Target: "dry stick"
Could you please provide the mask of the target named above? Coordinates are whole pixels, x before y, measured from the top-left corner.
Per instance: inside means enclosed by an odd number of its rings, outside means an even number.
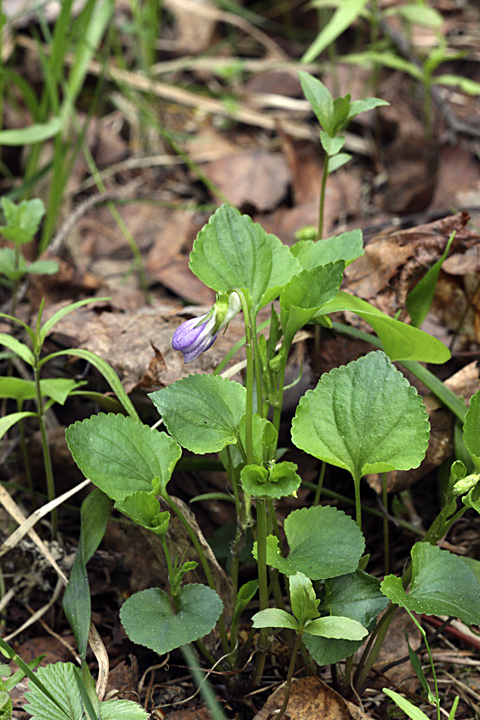
[[[222,100],[201,96],[199,94],[158,81],[150,79],[143,75],[114,67],[110,63],[104,64],[92,59],[88,68],[89,73],[96,76],[101,75],[110,80],[127,85],[132,89],[158,96],[170,101],[185,105],[251,125],[273,131],[280,127],[287,134],[300,139],[311,139],[318,140],[317,133],[304,123],[281,119],[247,108],[236,108],[231,110],[226,107]],[[28,49],[37,49],[37,43],[32,39],[20,34],[17,38],[17,44]],[[65,59],[65,65],[72,65],[74,61],[73,56],[68,55]],[[48,54],[49,50],[48,46],[42,46],[42,50]]]
[[[53,557],[45,543],[40,538],[33,528],[30,528],[27,534],[57,573],[63,584],[66,585],[68,581],[66,576]],[[20,525],[25,522],[27,518],[4,487],[0,484],[0,502],[12,518],[17,521]]]
[[[85,479],[76,486],[35,511],[27,518],[20,520],[20,513],[14,515],[9,508],[5,506],[15,520],[21,523],[17,529],[8,537],[0,547],[0,558],[14,548],[22,539],[25,535],[30,533],[31,530],[39,520],[61,504],[84,488],[90,483],[90,479]],[[2,502],[4,505],[4,498]],[[62,577],[66,580],[65,576]]]
[[[229,68],[238,61],[235,56],[231,57],[223,57],[185,56],[169,60],[160,61],[151,66],[150,72],[153,76],[183,71],[200,70],[209,71],[215,74],[218,69]],[[278,70],[289,71],[296,74],[300,69],[310,73],[318,72],[319,67],[319,63],[303,63],[289,58],[286,60],[274,60],[267,58],[243,58],[239,61],[241,64],[241,69],[247,72],[257,73]]]

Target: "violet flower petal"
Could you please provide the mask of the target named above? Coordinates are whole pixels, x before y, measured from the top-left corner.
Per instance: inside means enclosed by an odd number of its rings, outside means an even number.
[[[212,345],[216,338],[218,333],[212,334],[216,320],[212,317],[202,323],[202,321],[207,315],[197,318],[193,318],[181,324],[175,332],[172,339],[172,346],[174,350],[180,350],[183,354],[185,363],[189,363],[205,351]]]
[[[175,331],[172,338],[172,346],[174,350],[188,350],[189,347],[198,340],[205,328],[206,322],[201,322],[205,315],[199,318],[193,318],[181,324]]]
[[[199,344],[194,349],[190,348],[183,352],[184,361],[185,365],[195,359],[204,352],[209,349],[216,339],[218,335],[218,332],[211,338],[205,338],[203,343]]]

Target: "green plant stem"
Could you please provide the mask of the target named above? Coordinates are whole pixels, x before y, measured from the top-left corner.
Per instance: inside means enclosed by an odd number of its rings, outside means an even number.
[[[268,595],[273,594],[277,608],[285,610],[285,605],[280,585],[280,573],[274,568],[270,567],[269,569],[270,585]],[[274,501],[269,497],[266,502],[271,529],[279,541],[279,546],[281,549],[281,537],[276,515]]]
[[[388,517],[384,514],[383,521],[384,551],[384,575],[389,574],[390,558],[389,533],[389,528]],[[388,504],[387,479],[387,475],[384,471],[382,474],[382,501],[383,505],[387,510]]]
[[[258,336],[256,330],[252,338],[254,345],[254,367],[256,388],[257,412],[262,418],[264,415],[263,391],[262,374],[262,370],[258,348]],[[251,327],[256,329],[256,315],[252,315]]]
[[[347,658],[346,657],[345,664],[345,669],[343,683],[345,688],[350,687],[352,682],[352,677],[353,663],[355,654],[354,653]]]
[[[409,612],[410,617],[416,625],[420,632],[428,654],[431,668],[435,691],[436,704],[437,716],[437,720],[440,720],[440,702],[438,685],[436,672],[430,648],[425,631],[415,617]]]
[[[241,290],[234,288],[241,300],[244,317],[246,345],[246,359],[247,363],[246,372],[246,413],[245,446],[247,464],[253,464],[253,405],[254,369],[253,342],[252,332],[251,317],[249,305],[245,296]]]
[[[391,604],[386,611],[378,623],[369,640],[357,668],[354,679],[355,687],[358,689],[362,687],[375,661],[383,643],[397,607],[396,605]]]
[[[422,539],[422,541],[435,545],[440,539],[446,535],[455,522],[461,518],[464,515],[468,508],[467,506],[462,506],[449,518],[444,520],[444,523],[436,522],[437,517],[429,528]],[[439,515],[442,516],[442,510]]]
[[[280,575],[279,571],[273,568],[269,568],[270,582],[270,588],[276,603],[276,607],[283,610],[286,610],[285,604],[280,585]]]
[[[324,225],[325,196],[326,190],[326,184],[328,175],[329,157],[326,153],[324,160],[322,176],[320,193],[319,202],[319,216],[318,225],[317,240],[323,239]]]
[[[18,291],[20,286],[21,278],[16,278],[18,279],[14,280],[12,291],[12,297],[10,314],[15,316],[16,312],[17,303],[18,297]],[[14,267],[15,271],[18,271],[20,262],[20,249],[19,245],[15,242],[14,253]]]
[[[355,500],[328,488],[323,488],[323,494],[348,505],[355,505]],[[423,538],[425,534],[421,529],[398,517],[397,522],[399,526],[404,528],[413,534]],[[384,514],[379,510],[367,506],[363,508],[364,511],[383,520]],[[302,487],[315,492],[317,488],[316,484],[306,481],[302,481]]]
[[[355,496],[356,518],[356,522],[361,531],[362,528],[362,517],[361,496],[360,487],[361,477],[357,477],[353,476],[354,484]]]
[[[242,347],[246,344],[246,340],[245,336],[234,345],[231,348],[218,365],[213,372],[213,375],[217,375],[220,374],[229,362]],[[266,328],[270,325],[270,318],[257,326],[257,333]]]
[[[266,547],[267,525],[265,500],[262,498],[257,498],[256,504],[257,512],[257,558],[258,570],[259,592],[259,605],[260,611],[268,608],[268,584],[266,554]],[[262,678],[265,662],[267,647],[267,629],[263,627],[260,631],[254,676],[254,684],[258,685]]]
[[[199,539],[183,514],[166,492],[163,496],[182,523],[194,546],[200,560],[209,587],[216,592],[216,587],[212,573]],[[228,640],[225,628],[223,614],[219,619],[218,623],[223,650],[225,654],[230,652]]]
[[[49,502],[52,502],[55,498],[55,487],[50,452],[46,430],[45,421],[43,399],[40,384],[40,372],[38,366],[38,357],[35,357],[34,376],[36,391],[36,400],[39,426],[40,428],[43,457],[46,477],[47,491]],[[51,511],[52,533],[52,538],[56,540],[58,532],[58,518],[57,509],[55,508]]]
[[[302,639],[302,633],[297,633],[295,644],[292,651],[287,675],[284,699],[281,707],[279,711],[275,716],[275,720],[280,720],[284,715],[287,708],[291,691],[291,687],[294,670],[297,657],[300,647]]]
[[[319,476],[314,499],[313,506],[317,506],[319,504],[322,490],[325,476],[326,468],[326,462],[322,460]]]
[[[173,569],[170,554],[165,538],[161,538],[161,543],[165,558],[167,566],[168,576],[169,583],[171,583],[173,579]]]
[[[196,640],[195,643],[198,649],[204,656],[209,663],[210,663],[212,667],[216,664],[216,660],[201,640]]]

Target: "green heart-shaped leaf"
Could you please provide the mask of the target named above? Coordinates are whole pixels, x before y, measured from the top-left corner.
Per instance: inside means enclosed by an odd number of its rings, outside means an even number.
[[[121,621],[129,638],[134,642],[162,654],[190,643],[205,636],[214,628],[223,608],[222,601],[215,591],[207,586],[198,584],[190,584],[181,588],[178,598],[178,612],[174,614],[169,598],[163,590],[156,588],[147,589],[134,594],[123,604],[120,613]]]
[[[412,549],[412,578],[410,590],[407,595],[400,579],[391,574],[385,578],[381,585],[382,592],[393,602],[415,613],[447,615],[459,618],[468,624],[480,624],[480,584],[478,579],[462,558],[438,547],[425,543],[416,543]]]
[[[388,601],[380,591],[380,580],[360,570],[356,570],[356,572],[327,580],[325,584],[326,593],[323,607],[327,609],[331,615],[348,617],[357,621],[366,627],[370,627],[377,617],[388,605]]]
[[[355,522],[343,512],[329,506],[317,506],[293,511],[286,518],[284,527],[290,550],[288,557],[283,557],[278,546],[278,539],[274,536],[267,536],[267,563],[289,576],[301,572],[312,580],[336,577],[354,571],[364,550],[365,544],[362,534]],[[254,545],[254,555],[257,549]]]
[[[307,392],[298,405],[292,425],[292,440],[297,447],[324,461],[347,470],[357,479],[368,473],[410,469],[419,465],[425,454],[428,445],[429,433],[428,415],[418,393],[392,364],[383,352],[377,351],[334,370],[322,376],[315,390]]]
[[[159,411],[170,434],[185,448],[199,454],[219,451],[228,445],[238,442],[240,422],[246,411],[246,390],[239,383],[214,375],[191,375],[161,390],[150,394],[149,396]]]
[[[351,656],[362,644],[362,640],[358,641],[328,638],[316,636],[305,633],[302,638],[305,645],[315,661],[319,666],[330,665]]]
[[[327,239],[318,241],[308,240],[303,240],[298,242],[289,249],[306,271],[318,266],[322,266],[342,260],[344,261],[346,267],[356,259],[364,254],[362,234],[361,230],[355,229]]]
[[[278,296],[280,290],[292,276],[301,271],[301,267],[289,250],[276,236],[266,233],[264,229],[247,215],[243,215],[232,206],[225,204],[218,209],[199,233],[194,243],[189,265],[192,272],[209,287],[217,291],[227,291],[234,287],[248,291],[252,299],[255,312]]]
[[[122,415],[101,413],[81,422],[77,422],[66,429],[66,440],[73,457],[83,474],[88,478],[113,500],[119,501],[138,491],[155,492],[163,491],[181,454],[181,449],[174,439],[165,433],[161,433]]]

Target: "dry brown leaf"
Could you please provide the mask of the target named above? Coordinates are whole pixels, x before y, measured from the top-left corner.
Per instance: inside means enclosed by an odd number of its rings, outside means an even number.
[[[438,149],[436,143],[427,140],[423,134],[419,136],[406,136],[402,134],[389,148],[384,160],[389,179],[385,191],[379,201],[381,207],[391,213],[398,214],[406,214],[420,212],[430,204],[435,189],[438,166]]]
[[[345,270],[345,289],[372,303],[386,314],[393,316],[399,309],[404,313],[408,293],[429,268],[439,259],[452,232],[456,232],[450,253],[464,253],[468,248],[480,244],[480,234],[466,227],[469,217],[468,213],[463,212],[415,228],[398,230],[378,236],[368,243],[365,248],[365,254]]]
[[[91,266],[92,258],[97,259],[108,257],[119,259],[130,260],[133,256],[126,240],[120,231],[116,222],[107,206],[102,206],[91,209],[88,214],[77,223],[77,231],[80,237],[72,251],[72,255],[90,269],[95,269]],[[139,249],[143,252],[148,252],[153,246],[157,238],[164,230],[172,211],[153,205],[141,203],[137,203],[124,206],[119,205],[117,209],[122,219],[132,235]]]
[[[149,252],[145,265],[148,275],[157,280],[180,297],[187,299],[191,302],[205,305],[214,304],[215,293],[201,282],[191,271],[188,266],[189,259],[187,251],[191,249],[192,242],[201,225],[193,219],[192,215],[183,211],[174,211],[165,224],[161,232],[157,236],[152,247]]]
[[[465,254],[452,254],[447,257],[442,266],[442,271],[450,275],[456,275],[463,276],[470,273],[476,273],[480,272],[480,244],[478,244],[466,250]]]
[[[464,192],[475,186],[480,180],[480,167],[477,159],[469,149],[458,146],[445,145],[437,149],[439,158],[438,178],[430,209],[442,209],[459,206]]]
[[[335,691],[317,677],[305,677],[297,680],[293,680],[291,692],[286,712],[291,720],[369,720],[370,716],[364,713],[355,706],[344,699]],[[253,720],[267,720],[271,714],[281,707],[284,697],[285,688],[283,684],[269,698],[264,706]]]
[[[294,206],[301,205],[315,199],[318,205],[318,200],[320,192],[322,172],[322,162],[317,147],[310,142],[306,141],[295,141],[288,135],[281,133],[282,149],[289,165],[292,178],[292,190],[294,202]]]
[[[252,207],[260,211],[269,211],[276,207],[285,198],[291,179],[287,162],[282,154],[259,150],[255,150],[247,152],[234,154],[208,163],[205,168],[205,173],[215,184],[235,207]]]
[[[122,660],[114,666],[109,673],[105,696],[106,701],[122,692],[122,697],[126,697],[126,693],[136,693],[138,685],[138,661],[134,655],[130,654],[128,657],[129,662]],[[133,695],[130,699],[136,699]]]
[[[478,275],[474,271],[461,277],[449,276],[445,273],[441,273],[438,281],[434,298],[432,304],[432,309],[441,324],[456,335],[455,350],[470,349],[469,343],[480,343],[480,287]]]
[[[173,0],[165,0],[165,6],[174,15],[177,35],[175,42],[175,51],[179,53],[198,54],[204,52],[210,45],[217,22],[213,17],[209,17],[199,13],[192,12],[191,8],[182,6],[182,4]],[[200,6],[215,7],[207,0],[190,0]]]

